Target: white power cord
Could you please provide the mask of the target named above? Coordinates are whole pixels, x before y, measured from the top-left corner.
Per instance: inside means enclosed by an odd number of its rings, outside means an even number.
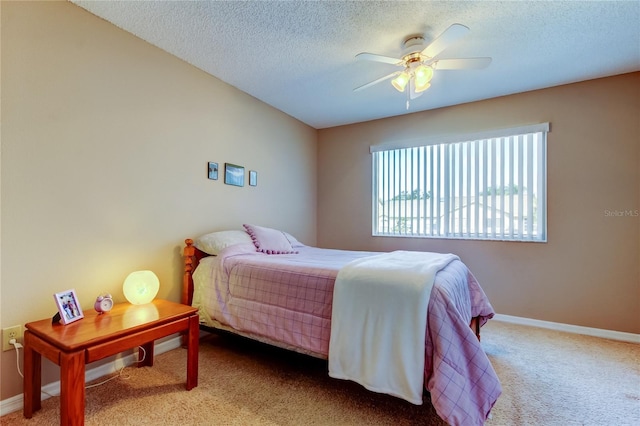
[[[118,373],[118,375],[109,378],[101,382],[86,386],[84,387],[87,389],[99,386],[104,384],[112,380],[120,377],[121,378],[127,380],[131,377],[128,375],[125,376],[122,374],[125,367],[124,363]],[[141,360],[137,360],[136,362],[138,363],[143,362],[146,357],[146,352],[144,348],[140,346],[139,349],[141,349],[143,353],[143,356]]]
[[[19,349],[24,347],[22,344],[18,343],[16,339],[10,339],[9,342],[10,345],[14,346],[16,353],[16,362],[17,370],[20,376],[24,379],[24,376],[20,368],[19,359]],[[129,379],[131,376],[123,376],[123,372],[125,365],[123,364],[118,373],[118,375],[114,376],[103,381],[92,385],[85,386],[86,389],[96,387],[106,383],[116,378],[120,377],[124,379]],[[146,350],[140,345],[139,348],[143,353],[143,358],[135,362],[139,363],[143,362],[146,358]],[[41,392],[51,397],[55,396],[41,390]]]
[[[19,360],[19,349],[24,347],[19,343],[18,343],[16,339],[10,339],[9,342],[10,345],[13,345],[16,351],[16,363],[18,372],[21,377],[24,377],[23,374],[20,369]]]
[[[20,369],[19,360],[19,349],[24,347],[22,345],[15,340],[17,339],[10,339],[9,344],[13,345],[16,351],[16,363],[18,372],[20,376],[24,378],[24,376]],[[50,397],[54,397],[54,395],[52,395],[41,389],[41,392]]]

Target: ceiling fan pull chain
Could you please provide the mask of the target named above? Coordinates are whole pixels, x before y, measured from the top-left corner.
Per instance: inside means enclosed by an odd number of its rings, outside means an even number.
[[[410,94],[411,88],[410,86],[406,92],[407,96],[406,97],[406,108],[407,112],[409,110],[410,102]]]

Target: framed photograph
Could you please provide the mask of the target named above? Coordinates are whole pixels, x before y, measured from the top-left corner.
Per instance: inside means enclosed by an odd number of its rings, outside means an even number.
[[[65,325],[83,318],[85,317],[80,306],[76,293],[74,289],[70,289],[53,295],[60,315],[61,321]]]
[[[244,167],[228,163],[225,163],[225,184],[233,185],[242,187],[244,184],[245,174]]]
[[[257,171],[255,171],[251,170],[250,172],[249,170],[249,185],[252,186],[257,186]]]
[[[212,180],[217,180],[218,178],[218,163],[214,162],[208,162],[208,178]]]

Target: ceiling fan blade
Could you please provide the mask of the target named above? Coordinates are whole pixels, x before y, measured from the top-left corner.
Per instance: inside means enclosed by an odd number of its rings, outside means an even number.
[[[487,67],[491,62],[493,58],[487,57],[480,57],[478,58],[470,58],[448,59],[443,59],[437,60],[434,64],[435,69],[440,70],[451,70],[474,69],[482,69]]]
[[[389,79],[398,75],[402,72],[398,71],[397,71],[395,72],[390,74],[363,85],[355,88],[356,89],[353,89],[354,92],[359,91],[379,83]]]
[[[421,53],[429,58],[433,58],[443,51],[446,48],[466,35],[470,31],[468,27],[460,24],[452,24],[452,25],[427,46]]]
[[[396,65],[400,66],[404,64],[403,60],[386,56],[364,52],[356,55],[356,60],[364,60],[380,62]]]

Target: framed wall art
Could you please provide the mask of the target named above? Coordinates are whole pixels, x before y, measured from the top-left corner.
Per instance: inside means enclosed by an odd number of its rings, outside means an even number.
[[[208,178],[212,180],[217,180],[218,178],[218,163],[214,162],[208,162]]]
[[[240,186],[240,187],[244,186],[245,172],[244,167],[229,163],[225,163],[225,178],[224,182],[229,185]]]
[[[257,171],[255,171],[251,170],[250,172],[249,170],[249,185],[252,186],[257,186]]]
[[[74,289],[70,289],[59,293],[55,293],[54,297],[60,317],[60,321],[65,325],[83,318],[85,317],[80,306],[76,293]]]

